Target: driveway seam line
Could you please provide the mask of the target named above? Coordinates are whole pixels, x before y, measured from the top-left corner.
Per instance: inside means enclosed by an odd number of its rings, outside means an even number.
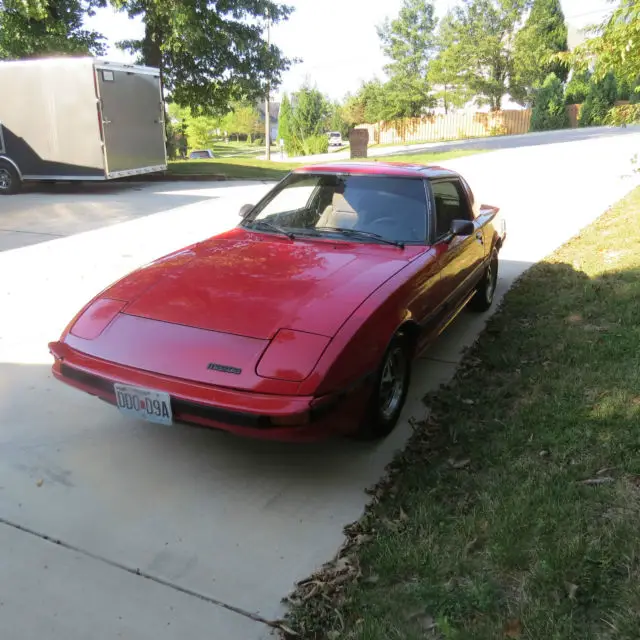
[[[162,586],[169,588],[189,596],[194,597],[210,604],[218,606],[237,614],[273,628],[282,628],[279,620],[269,620],[259,615],[216,599],[199,592],[173,583],[169,581],[118,562],[39,532],[23,525],[18,524],[0,516],[0,523],[6,526],[40,539],[49,543],[80,554],[84,556],[139,577],[144,578]]]
[[[15,233],[37,235],[42,235],[62,238],[67,236],[60,234],[51,233],[25,230],[0,228],[0,232]]]

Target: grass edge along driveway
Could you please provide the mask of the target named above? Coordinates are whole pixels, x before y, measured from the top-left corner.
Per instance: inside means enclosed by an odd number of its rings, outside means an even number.
[[[442,639],[494,640],[502,638],[540,640],[638,639],[640,632],[640,253],[640,187],[564,246],[526,272],[506,296],[449,385],[425,399],[430,417],[417,427],[407,447],[390,465],[388,474],[371,492],[373,498],[362,519],[346,528],[347,540],[336,560],[299,586],[289,599],[291,610],[285,624],[300,638],[383,640]]]
[[[191,176],[215,176],[228,179],[265,180],[278,180],[284,177],[291,170],[305,165],[302,163],[293,163],[268,161],[251,158],[238,158],[227,157],[219,159],[210,160],[182,161],[170,161],[168,170],[166,174],[167,178]],[[366,161],[378,161],[409,162],[425,164],[436,164],[443,161],[484,152],[484,150],[474,150],[457,150],[453,151],[367,158]],[[308,164],[325,164],[336,161],[332,160]],[[355,162],[363,160],[348,160],[345,162]]]

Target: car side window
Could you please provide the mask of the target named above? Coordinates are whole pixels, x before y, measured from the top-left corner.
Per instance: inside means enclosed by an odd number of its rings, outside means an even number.
[[[440,180],[431,182],[431,187],[435,203],[436,231],[436,239],[444,236],[450,231],[453,220],[473,220],[463,188],[459,181],[455,180]]]

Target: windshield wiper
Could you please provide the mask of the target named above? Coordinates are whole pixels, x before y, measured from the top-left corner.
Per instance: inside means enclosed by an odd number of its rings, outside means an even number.
[[[265,220],[255,220],[247,223],[248,228],[261,226],[272,230],[284,235],[293,241],[295,239],[295,235],[291,232],[282,227]]]
[[[372,238],[384,243],[393,245],[404,249],[405,245],[403,242],[389,239],[375,233],[367,231],[354,229],[336,227],[323,226],[313,228],[318,231],[334,232],[349,236],[356,236]]]

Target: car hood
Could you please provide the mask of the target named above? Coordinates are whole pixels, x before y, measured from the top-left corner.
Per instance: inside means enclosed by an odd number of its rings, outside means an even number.
[[[304,331],[332,337],[344,322],[366,298],[417,254],[416,247],[399,248],[387,245],[300,239],[293,242],[284,237],[237,229],[166,257],[130,275],[105,292],[105,296],[126,301],[125,314],[198,328],[262,339],[270,339],[282,328]]]

